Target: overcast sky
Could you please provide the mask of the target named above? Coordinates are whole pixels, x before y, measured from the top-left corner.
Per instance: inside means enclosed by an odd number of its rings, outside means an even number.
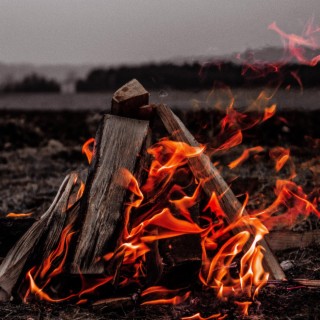
[[[266,27],[275,20],[279,27],[289,33],[300,33],[307,20],[313,15],[316,22],[320,23],[320,0],[156,0],[0,0],[0,61],[13,63],[28,62],[37,64],[76,63],[112,64],[127,63],[135,63],[164,60],[181,57],[211,56],[243,51],[247,48],[258,48],[270,45],[281,45],[280,38]]]

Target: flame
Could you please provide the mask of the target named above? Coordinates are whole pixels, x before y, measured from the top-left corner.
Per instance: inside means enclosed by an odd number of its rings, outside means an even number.
[[[235,303],[240,309],[243,314],[243,315],[247,316],[248,315],[248,311],[249,307],[252,303],[251,301],[245,301],[243,302],[235,301]]]
[[[167,304],[171,304],[175,305],[180,304],[187,300],[192,292],[189,291],[182,295],[175,295],[174,297],[168,298],[161,298],[152,300],[148,300],[140,304],[142,305],[146,305]],[[144,297],[150,294],[154,294],[164,296],[175,294],[182,290],[171,290],[164,287],[158,286],[154,286],[156,287],[151,287],[142,292],[141,296]]]
[[[95,143],[95,139],[94,138],[90,138],[84,143],[82,149],[82,153],[86,155],[89,164],[90,164],[92,160],[93,155],[93,151],[92,150]]]
[[[292,179],[296,177],[295,165],[290,157],[290,149],[286,149],[282,147],[275,147],[270,150],[269,155],[271,159],[275,161],[275,168],[276,172],[279,172],[287,162],[289,165],[290,171],[290,175],[289,179]]]
[[[15,213],[11,212],[7,214],[6,217],[9,218],[22,218],[29,217],[33,214],[32,212],[24,213]]]
[[[181,320],[209,320],[214,319],[221,320],[226,319],[227,315],[221,315],[221,313],[215,314],[205,318],[201,316],[201,314],[199,313],[197,313],[192,316],[188,317],[182,317]]]
[[[277,180],[275,190],[276,199],[274,201],[270,206],[265,209],[255,213],[258,218],[271,230],[275,227],[292,227],[304,220],[311,214],[315,214],[320,219],[320,213],[316,206],[316,198],[313,203],[309,200],[307,195],[300,186],[291,181],[285,180]]]
[[[57,299],[51,297],[51,295],[44,290],[49,290],[53,279],[63,273],[65,264],[68,254],[69,246],[71,239],[74,234],[72,230],[72,225],[68,225],[62,232],[58,246],[43,262],[39,268],[35,266],[30,269],[27,273],[27,278],[29,281],[30,286],[23,299],[26,303],[31,294],[35,295],[38,299],[47,301],[53,303],[57,303],[70,300],[71,299],[79,299],[78,304],[84,303],[86,299],[81,298],[85,295],[93,293],[98,288],[110,282],[113,278],[113,276],[109,276],[99,279],[100,278],[95,279],[89,283],[85,281],[81,274],[80,275],[82,282],[82,287],[80,291],[76,293],[72,293],[65,297]],[[41,282],[41,285],[37,284]]]
[[[319,48],[318,40],[320,29],[320,27],[314,25],[313,19],[310,19],[307,23],[301,35],[294,34],[290,34],[286,33],[279,28],[276,22],[271,23],[268,28],[271,30],[276,32],[280,37],[284,45],[285,51],[284,62],[288,62],[294,58],[299,62],[308,65],[312,66],[316,66],[320,60],[320,54],[310,58],[306,57],[304,48],[309,48],[315,50]]]
[[[72,225],[67,226],[63,231],[58,245],[39,267],[35,266],[28,271],[29,288],[24,296],[26,302],[32,293],[37,298],[51,302],[74,301],[79,304],[85,303],[89,300],[88,296],[94,294],[100,287],[116,282],[120,289],[132,284],[141,289],[142,305],[165,304],[179,304],[187,300],[191,294],[188,288],[176,289],[169,289],[163,286],[147,286],[147,261],[151,251],[157,246],[157,242],[185,235],[196,235],[200,238],[202,263],[198,271],[199,280],[208,289],[214,292],[219,299],[226,300],[230,297],[242,300],[235,302],[244,315],[248,315],[248,309],[270,276],[263,268],[264,250],[259,243],[270,230],[281,227],[292,227],[313,213],[320,218],[318,207],[320,198],[317,193],[307,195],[302,187],[291,181],[296,175],[294,164],[290,155],[290,149],[279,147],[272,148],[269,153],[270,157],[275,163],[275,172],[290,168],[290,177],[286,180],[277,180],[274,192],[276,197],[267,207],[248,211],[249,195],[243,191],[244,200],[235,217],[230,223],[223,204],[225,194],[212,193],[208,198],[202,190],[206,181],[196,181],[187,165],[190,159],[201,156],[205,152],[215,157],[218,152],[225,152],[241,144],[244,138],[250,136],[245,132],[275,116],[276,105],[271,101],[278,89],[261,91],[256,98],[242,111],[237,107],[237,101],[230,88],[222,87],[224,99],[216,99],[214,89],[208,98],[216,100],[214,107],[225,113],[219,124],[219,131],[210,148],[202,145],[194,147],[185,143],[162,139],[147,150],[152,158],[147,177],[143,185],[124,167],[117,172],[115,182],[128,190],[128,200],[124,207],[124,226],[116,248],[111,252],[106,252],[101,259],[117,266],[116,274],[109,274],[105,277],[90,279],[80,274],[81,288],[78,292],[69,291],[63,298],[55,298],[60,292],[55,292],[54,281],[62,275],[69,255],[69,245],[75,232]],[[320,30],[309,24],[302,36],[284,33],[274,22],[268,27],[279,34],[283,40],[290,56],[303,63],[314,65],[319,62],[319,55],[311,59],[306,58],[302,45],[313,49],[317,48],[315,36]],[[231,170],[238,167],[251,156],[264,151],[261,145],[243,150],[242,154],[228,165]],[[263,72],[256,63],[245,65],[243,72],[253,71],[259,76],[264,76],[266,72],[279,72],[282,64],[268,64]],[[95,139],[91,138],[83,146],[82,152],[86,154],[89,164],[92,162]],[[78,188],[74,198],[68,200],[72,204],[82,197],[85,187],[84,183],[76,178],[74,183]],[[225,319],[227,315],[215,314],[205,318],[198,313],[181,319]],[[201,208],[199,217],[193,217],[192,210],[195,205]],[[308,141],[315,147],[319,144],[319,139],[308,137]],[[302,88],[301,80],[298,73],[293,71],[292,75]],[[284,118],[279,118],[281,122],[288,123]],[[157,263],[162,264],[161,257]],[[219,166],[223,165],[219,158]],[[10,213],[16,216],[22,215]]]
[[[288,160],[290,155],[290,150],[282,147],[276,147],[272,149],[271,149],[269,153],[271,159],[272,159],[276,162],[275,165],[275,169],[277,172],[281,170],[281,169]]]
[[[241,155],[241,156],[236,159],[233,161],[228,165],[230,169],[232,169],[240,165],[246,160],[249,158],[250,154],[254,154],[263,152],[264,150],[265,149],[260,146],[256,146],[258,147],[249,148],[245,149]]]

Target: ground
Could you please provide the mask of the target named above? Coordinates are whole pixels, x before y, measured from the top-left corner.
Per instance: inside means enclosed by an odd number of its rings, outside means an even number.
[[[50,204],[62,180],[70,171],[87,166],[86,159],[81,153],[82,143],[94,135],[101,116],[98,112],[17,112],[1,111],[0,124],[0,170],[1,174],[0,187],[0,225],[9,219],[4,218],[8,212],[24,213],[33,212],[31,218],[11,221],[9,227],[11,234],[0,234],[0,258],[4,256],[13,243]],[[127,306],[113,310],[67,305],[55,305],[39,302],[26,305],[15,302],[0,305],[0,318],[5,319],[166,319],[177,319],[200,312],[204,318],[216,313],[227,314],[230,319],[241,316],[231,302],[219,302],[211,292],[204,291],[196,284],[191,297],[186,303],[176,306],[149,306],[143,307],[133,301]],[[227,156],[221,155],[215,159],[221,163],[227,163],[239,156],[245,147],[260,145],[268,150],[277,145],[289,147],[298,175],[295,181],[302,186],[307,193],[314,192],[320,188],[319,139],[319,112],[303,112],[291,111],[278,116],[270,124],[265,124],[245,135],[244,146],[234,150]],[[288,285],[275,284],[264,288],[250,311],[249,319],[320,319],[319,297],[320,291],[313,289]],[[276,177],[271,161],[265,166],[251,159],[246,165],[233,171],[221,166],[220,170],[227,181],[234,181],[233,190],[238,195],[248,190],[252,198],[251,206],[260,205],[253,201],[271,201]],[[290,278],[320,279],[320,262],[319,247],[313,245],[307,248],[276,252],[279,261],[291,260],[294,266],[285,274]],[[203,111],[195,114],[179,114],[200,141],[211,143],[216,131],[216,123],[221,115],[213,116]],[[318,220],[313,217],[297,227],[303,230],[311,230],[319,228]],[[288,174],[289,168],[279,175],[284,179]],[[268,153],[266,152],[261,155],[266,158]],[[256,195],[264,195],[263,200]],[[285,117],[286,121],[282,121],[280,117]],[[12,226],[17,226],[13,233]]]

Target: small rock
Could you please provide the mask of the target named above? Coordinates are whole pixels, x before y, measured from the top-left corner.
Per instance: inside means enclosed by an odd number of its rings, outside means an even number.
[[[290,260],[285,260],[280,263],[281,268],[285,271],[287,271],[293,268],[294,266],[293,262]]]
[[[289,133],[290,132],[290,128],[286,126],[284,126],[283,125],[282,130],[284,133]]]

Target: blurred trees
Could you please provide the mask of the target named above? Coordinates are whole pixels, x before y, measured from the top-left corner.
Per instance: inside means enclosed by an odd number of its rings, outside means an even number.
[[[21,80],[16,80],[6,81],[0,88],[0,92],[5,93],[42,93],[40,92],[47,93],[56,93],[60,92],[60,84],[56,81],[51,79],[47,79],[44,77],[36,74],[32,74],[25,77]]]
[[[217,84],[221,84],[232,87],[280,86],[284,88],[288,87],[298,87],[302,85],[306,87],[320,86],[320,64],[312,66],[297,64],[278,65],[274,64],[248,65],[241,65],[228,62],[214,62],[201,65],[198,63],[178,65],[169,63],[143,65],[141,66],[123,66],[116,68],[97,68],[92,70],[85,79],[78,80],[76,83],[76,92],[93,92],[114,91],[133,78],[137,79],[149,90],[157,90],[169,88],[179,90],[194,90],[209,89]]]

